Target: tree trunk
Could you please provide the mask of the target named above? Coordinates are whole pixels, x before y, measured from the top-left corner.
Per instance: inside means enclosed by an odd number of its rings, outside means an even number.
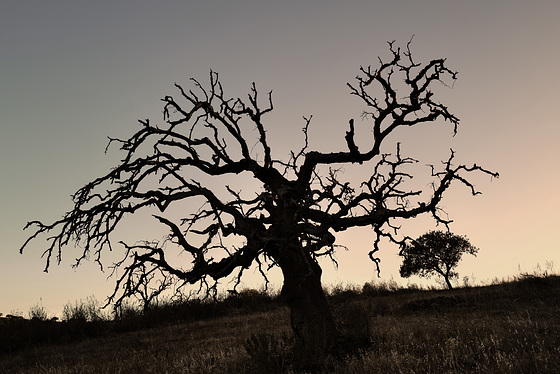
[[[281,295],[289,307],[291,314],[291,324],[296,340],[301,346],[304,352],[312,357],[319,358],[333,348],[337,334],[336,324],[321,285],[321,277],[322,271],[319,265],[302,247],[296,246],[280,251],[278,262],[283,273],[284,281]]]
[[[451,283],[448,275],[445,275],[444,277],[449,290],[453,289],[453,287]]]

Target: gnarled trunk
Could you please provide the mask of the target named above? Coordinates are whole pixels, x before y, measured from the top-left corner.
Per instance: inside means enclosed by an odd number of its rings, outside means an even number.
[[[321,277],[322,271],[320,267],[304,248],[297,246],[282,250],[277,260],[284,275],[284,282],[281,295],[290,308],[292,328],[297,341],[306,353],[319,357],[326,353],[333,348],[337,334],[336,324],[321,285]]]

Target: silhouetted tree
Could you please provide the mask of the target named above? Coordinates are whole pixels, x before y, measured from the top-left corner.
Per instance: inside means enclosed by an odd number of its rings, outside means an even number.
[[[431,231],[408,243],[403,243],[400,254],[403,258],[403,262],[400,268],[400,275],[405,278],[415,275],[423,277],[430,277],[437,274],[443,277],[449,289],[453,289],[450,279],[458,277],[458,274],[453,270],[458,264],[463,254],[470,254],[476,256],[478,248],[472,246],[466,237],[457,235],[450,232],[436,231]]]
[[[395,131],[441,120],[449,121],[455,134],[460,120],[434,97],[431,87],[435,84],[450,84],[456,79],[457,73],[447,68],[445,59],[436,59],[423,64],[414,62],[408,45],[402,50],[389,42],[389,60],[379,59],[378,68],[361,68],[355,84],[348,84],[351,94],[361,99],[368,109],[362,117],[371,127],[370,135],[356,137],[353,119],[338,152],[322,152],[309,149],[308,134],[311,118],[304,118],[303,146],[284,160],[274,158],[263,120],[273,109],[272,92],[265,96],[264,105],[253,82],[247,99],[227,97],[217,74],[211,71],[208,87],[193,79],[193,89],[187,90],[175,83],[179,97],[163,97],[164,125],[154,125],[148,120],[140,120],[141,128],[128,139],[110,139],[109,145],[117,143],[125,153],[121,163],[105,175],[88,183],[73,195],[74,208],[54,223],[29,222],[26,227],[35,226],[36,230],[23,245],[22,249],[39,234],[50,233],[45,254],[47,271],[53,255],[60,261],[62,247],[75,242],[84,250],[76,263],[91,255],[101,264],[101,253],[114,247],[113,233],[125,217],[145,209],[171,232],[163,244],[149,242],[123,243],[124,257],[115,267],[123,269],[110,300],[118,302],[134,287],[134,271],[145,264],[153,265],[188,284],[200,284],[203,292],[214,293],[219,279],[235,274],[238,283],[244,271],[255,263],[268,284],[266,265],[280,267],[284,278],[281,295],[291,310],[291,324],[298,342],[311,352],[324,352],[332,347],[337,337],[337,327],[321,286],[321,269],[316,258],[331,255],[336,251],[335,233],[354,227],[371,227],[374,248],[368,254],[379,270],[379,259],[374,256],[383,237],[398,244],[396,220],[413,218],[426,212],[440,223],[448,224],[438,207],[444,193],[455,180],[464,184],[476,195],[475,187],[467,180],[467,174],[475,172],[497,175],[479,166],[454,165],[454,151],[440,167],[427,168],[427,176],[432,178],[432,187],[424,191],[412,186],[411,165],[418,161],[402,155],[400,144],[392,145],[395,154],[386,153],[387,140]],[[357,185],[342,179],[341,167],[348,164],[361,165],[363,178]],[[173,248],[182,252],[180,257],[173,255]],[[243,187],[233,187],[236,179]]]

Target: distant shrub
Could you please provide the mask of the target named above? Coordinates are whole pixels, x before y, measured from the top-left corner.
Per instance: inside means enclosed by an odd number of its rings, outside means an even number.
[[[395,292],[399,290],[400,288],[399,284],[392,278],[387,281],[383,281],[379,283],[369,282],[365,283],[362,289],[362,294],[369,296],[382,296],[390,294]]]
[[[28,315],[29,319],[33,319],[37,320],[44,321],[48,320],[48,315],[47,311],[42,305],[38,304],[35,304],[37,305],[31,307],[28,313]]]
[[[251,312],[271,310],[271,308],[275,308],[277,305],[278,298],[276,294],[264,289],[260,290],[252,289],[246,289],[239,291],[229,289],[227,295],[223,295],[216,304],[220,310],[226,314],[232,313],[241,314]]]
[[[117,306],[114,307],[113,312],[113,319],[118,320],[133,319],[139,317],[142,313],[146,314],[146,311],[143,312],[141,308],[137,305],[127,300],[121,303]]]
[[[265,290],[246,289],[240,292],[240,297],[242,301],[242,305],[246,308],[248,307],[252,310],[261,310],[266,309],[270,306],[272,301],[276,298]]]
[[[98,301],[94,297],[90,297],[85,300],[87,301],[80,300],[80,302],[76,301],[74,304],[68,303],[63,307],[62,318],[65,321],[72,321],[93,322],[104,321],[110,319],[101,312],[101,308]]]
[[[338,284],[330,288],[327,292],[328,296],[332,298],[341,299],[350,298],[354,298],[361,293],[359,287],[351,284],[346,285]]]

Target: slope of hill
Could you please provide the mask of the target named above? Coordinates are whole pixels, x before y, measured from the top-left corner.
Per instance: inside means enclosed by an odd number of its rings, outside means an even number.
[[[481,287],[461,288],[450,291],[402,289],[393,290],[365,285],[362,291],[340,290],[332,293],[330,300],[342,329],[348,337],[343,350],[325,360],[316,368],[321,372],[346,373],[454,373],[458,372],[489,373],[560,373],[560,276],[537,277],[525,276],[512,281]],[[250,300],[232,306],[230,302],[207,307],[199,306],[199,318],[191,317],[190,321],[173,323],[151,316],[151,322],[142,324],[137,321],[119,325],[116,321],[82,322],[80,333],[66,334],[64,339],[46,339],[3,352],[0,358],[0,373],[204,373],[297,372],[306,367],[306,357],[299,357],[292,345],[289,327],[289,312],[284,306],[270,299],[251,304]],[[3,339],[9,338],[2,323],[0,330]],[[41,325],[37,322],[35,332],[40,333]],[[63,330],[64,323],[56,323],[58,329]]]

